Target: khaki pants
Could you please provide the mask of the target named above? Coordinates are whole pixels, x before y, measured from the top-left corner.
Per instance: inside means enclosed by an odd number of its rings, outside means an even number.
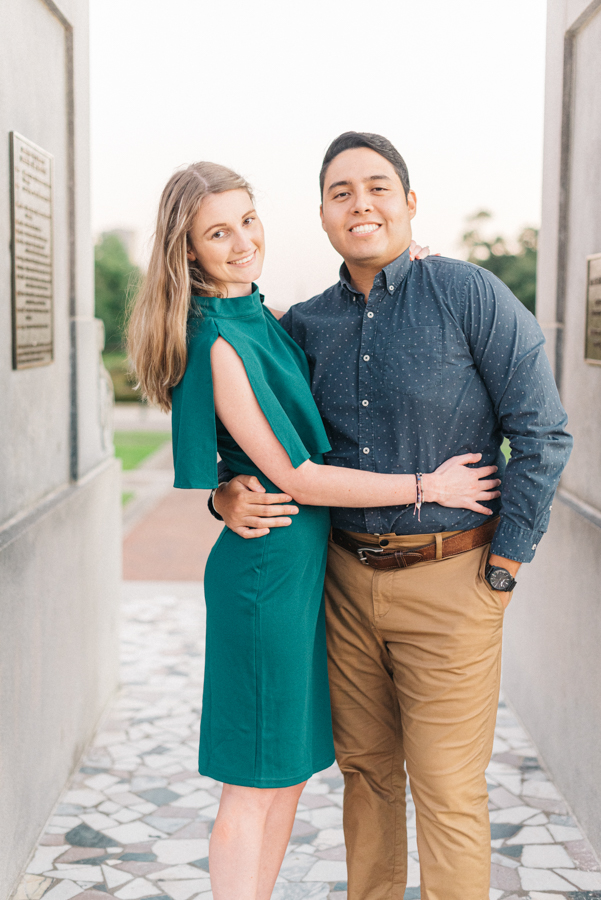
[[[330,541],[326,582],[329,669],[336,755],[345,779],[344,828],[348,861],[348,900],[403,900],[407,875],[407,843],[405,813],[406,767],[416,808],[422,900],[489,900],[490,836],[485,772],[492,750],[500,677],[503,607],[500,597],[483,578],[490,545],[450,558],[421,563],[406,569],[373,570]],[[369,547],[388,539],[387,551],[441,541],[439,535],[377,536],[350,534]]]

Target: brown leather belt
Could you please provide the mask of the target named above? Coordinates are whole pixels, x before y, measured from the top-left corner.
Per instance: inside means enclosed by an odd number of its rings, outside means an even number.
[[[376,547],[366,547],[345,532],[334,528],[332,532],[332,540],[339,546],[358,557],[361,563],[376,569],[405,568],[421,562],[437,559],[437,548],[435,542],[421,547],[388,552]],[[442,540],[442,559],[457,555],[482,546],[491,542],[499,521],[498,516],[478,527],[458,533]]]

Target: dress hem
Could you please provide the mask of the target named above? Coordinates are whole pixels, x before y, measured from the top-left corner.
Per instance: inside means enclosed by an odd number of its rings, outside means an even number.
[[[243,779],[236,776],[229,776],[215,771],[208,768],[205,770],[199,769],[199,774],[206,777],[210,777],[223,783],[228,784],[269,789],[293,786],[307,780],[313,775],[330,767],[335,761],[335,756],[328,757],[328,761],[324,764],[319,763],[313,766],[309,772],[287,778],[275,780],[267,779]]]

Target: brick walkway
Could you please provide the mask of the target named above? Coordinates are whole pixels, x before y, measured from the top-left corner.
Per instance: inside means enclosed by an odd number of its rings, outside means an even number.
[[[202,581],[207,557],[213,544],[221,531],[222,525],[209,514],[206,504],[209,491],[178,490],[171,488],[148,515],[134,526],[124,540],[123,553],[123,578],[128,580],[175,581]]]
[[[131,490],[136,497],[124,509],[123,576],[125,580],[176,581],[202,581],[207,557],[222,528],[221,524],[210,515],[207,508],[208,490],[181,490],[173,488],[173,462],[170,442],[135,470],[123,473],[123,490]]]

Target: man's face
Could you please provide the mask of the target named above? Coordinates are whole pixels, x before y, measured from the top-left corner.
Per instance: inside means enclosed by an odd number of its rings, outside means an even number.
[[[395,259],[409,246],[411,239],[411,221],[416,211],[416,199],[413,190],[406,197],[400,178],[389,161],[370,148],[357,148],[344,151],[333,159],[326,172],[322,205],[320,210],[322,225],[335,249],[352,265],[382,268]]]

